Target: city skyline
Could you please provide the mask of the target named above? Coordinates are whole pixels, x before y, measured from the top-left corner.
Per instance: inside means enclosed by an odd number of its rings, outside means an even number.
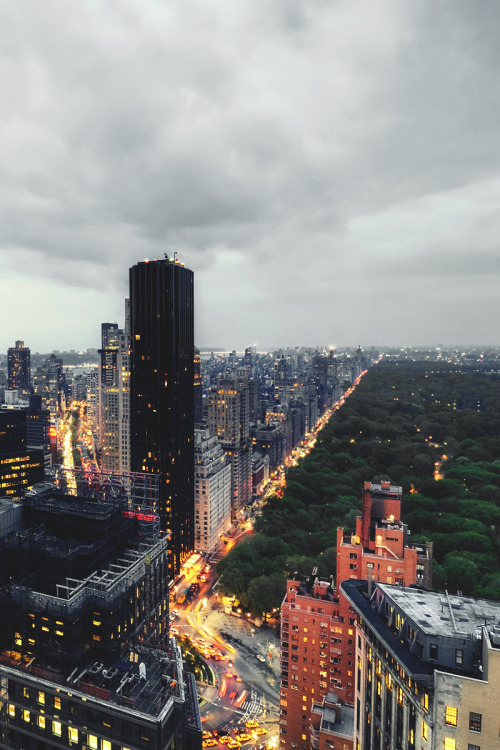
[[[123,298],[127,296],[128,268],[136,262],[175,254],[196,273],[196,346],[268,350],[291,345],[485,345],[497,343],[500,331],[497,197],[500,191],[497,141],[499,96],[496,80],[498,3],[446,2],[383,0],[379,3],[272,0],[264,4],[174,0],[170,3],[98,3],[76,9],[56,0],[43,7],[31,0],[23,0],[2,10],[4,119],[2,123],[2,271],[0,287],[4,324],[0,352],[22,339],[34,351],[97,348],[101,322],[123,322]]]

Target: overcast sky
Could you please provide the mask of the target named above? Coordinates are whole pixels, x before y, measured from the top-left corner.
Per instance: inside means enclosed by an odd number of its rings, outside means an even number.
[[[123,323],[123,298],[128,295],[128,268],[136,262],[174,252],[195,272],[196,345],[235,348],[256,344],[259,349],[291,345],[499,344],[500,324],[500,59],[498,0],[113,0],[17,0],[0,5],[0,248],[1,352],[20,338],[35,352],[99,346],[101,321]]]

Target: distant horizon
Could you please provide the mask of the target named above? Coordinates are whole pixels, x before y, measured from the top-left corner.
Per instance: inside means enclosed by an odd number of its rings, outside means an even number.
[[[281,350],[292,351],[305,349],[309,350],[334,351],[356,350],[360,346],[363,352],[374,350],[384,353],[392,350],[401,351],[407,350],[426,351],[474,352],[487,350],[500,351],[500,344],[471,344],[465,345],[461,344],[447,345],[440,344],[436,345],[426,344],[402,345],[395,344],[387,345],[372,344],[368,345],[344,345],[335,346],[316,344],[308,344],[300,345],[282,345],[264,348],[256,348],[256,354],[266,354]],[[101,346],[92,346],[85,349],[56,349],[35,351],[24,341],[25,347],[29,348],[32,356],[49,356],[54,353],[84,356],[92,349],[98,350]],[[234,350],[237,355],[244,355],[246,347],[242,348],[206,347],[195,346],[203,355],[211,352],[219,354],[231,354]],[[4,352],[0,352],[1,356],[6,359],[8,348],[15,346],[15,340]],[[253,345],[249,345],[253,349]]]

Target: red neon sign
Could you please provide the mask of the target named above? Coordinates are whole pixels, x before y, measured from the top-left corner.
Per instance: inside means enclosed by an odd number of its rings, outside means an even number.
[[[135,518],[140,521],[155,522],[159,521],[159,517],[154,514],[146,514],[135,511],[123,511],[123,515],[128,518]]]

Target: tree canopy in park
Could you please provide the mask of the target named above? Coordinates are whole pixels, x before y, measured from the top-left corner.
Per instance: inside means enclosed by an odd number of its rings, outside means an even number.
[[[314,450],[296,466],[287,470],[287,485],[283,498],[271,497],[255,525],[255,533],[217,565],[223,591],[237,594],[243,604],[257,611],[269,602],[278,607],[284,594],[286,576],[294,573],[309,574],[315,564],[321,577],[335,575],[336,530],[339,525],[351,531],[361,510],[361,494],[364,481],[388,480],[403,487],[402,518],[411,531],[412,539],[434,541],[433,588],[500,600],[500,376],[495,373],[467,371],[441,363],[382,363],[370,369],[344,404],[320,432]],[[263,577],[272,577],[272,586],[262,586]],[[435,471],[444,478],[435,480]]]

